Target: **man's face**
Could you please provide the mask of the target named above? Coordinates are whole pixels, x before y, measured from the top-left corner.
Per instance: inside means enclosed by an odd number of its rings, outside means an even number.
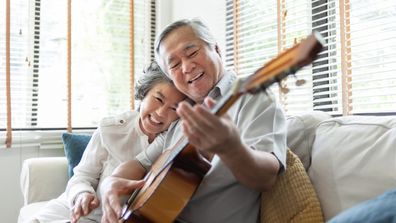
[[[201,103],[206,96],[219,80],[224,70],[219,52],[213,47],[208,46],[205,42],[198,38],[191,28],[187,26],[183,26],[174,30],[161,42],[159,50],[159,55],[164,68],[170,76],[178,89],[196,102]]]

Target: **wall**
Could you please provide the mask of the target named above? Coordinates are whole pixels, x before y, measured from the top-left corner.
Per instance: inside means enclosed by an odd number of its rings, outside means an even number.
[[[225,49],[225,1],[202,0],[198,1],[194,0],[157,0],[157,34],[168,24],[172,22],[180,19],[191,18],[199,18],[206,23],[217,40],[220,48],[224,55]]]

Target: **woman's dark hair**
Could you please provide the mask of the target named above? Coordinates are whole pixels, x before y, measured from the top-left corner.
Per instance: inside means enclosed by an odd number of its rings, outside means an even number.
[[[167,83],[171,83],[173,84],[172,80],[162,71],[158,64],[154,61],[153,60],[143,71],[143,73],[139,78],[136,83],[135,88],[135,99],[140,101],[144,99],[147,94],[156,84],[165,82]]]

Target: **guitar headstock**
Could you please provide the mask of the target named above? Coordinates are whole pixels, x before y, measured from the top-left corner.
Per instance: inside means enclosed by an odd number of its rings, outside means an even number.
[[[310,64],[316,57],[324,45],[324,41],[319,33],[315,32],[309,36],[298,44],[280,54],[262,67],[257,70],[254,74],[243,80],[237,79],[232,90],[230,91],[228,96],[221,99],[212,110],[215,114],[220,116],[226,112],[238,98],[245,93],[256,93],[260,91],[265,91],[268,87],[274,83],[279,83],[281,80],[289,75],[294,73],[304,66]]]
[[[259,91],[265,90],[274,83],[279,82],[283,79],[289,75],[294,74],[301,68],[311,63],[316,57],[321,50],[324,44],[324,41],[321,35],[317,32],[313,32],[312,34],[305,39],[291,48],[286,50],[257,70],[254,74],[250,76],[239,86],[237,91],[242,92],[246,92],[255,93]],[[301,81],[297,84],[303,83]]]

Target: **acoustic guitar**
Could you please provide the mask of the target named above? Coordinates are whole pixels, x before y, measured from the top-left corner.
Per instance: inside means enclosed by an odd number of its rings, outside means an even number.
[[[144,176],[145,184],[141,189],[135,190],[126,203],[123,208],[120,222],[150,222],[169,223],[174,221],[186,205],[198,187],[202,179],[209,170],[211,166],[209,161],[202,156],[197,151],[188,141],[187,137],[181,137],[177,143],[171,148],[165,151],[153,165],[148,173]],[[302,67],[311,63],[323,47],[323,40],[319,33],[313,33],[298,44],[282,53],[259,69],[253,74],[243,80],[237,79],[236,83],[233,89],[220,100],[216,104],[212,110],[213,113],[219,116],[223,115],[243,94],[250,93],[254,94],[265,90],[274,83],[278,83],[283,79],[289,75],[294,74]]]

